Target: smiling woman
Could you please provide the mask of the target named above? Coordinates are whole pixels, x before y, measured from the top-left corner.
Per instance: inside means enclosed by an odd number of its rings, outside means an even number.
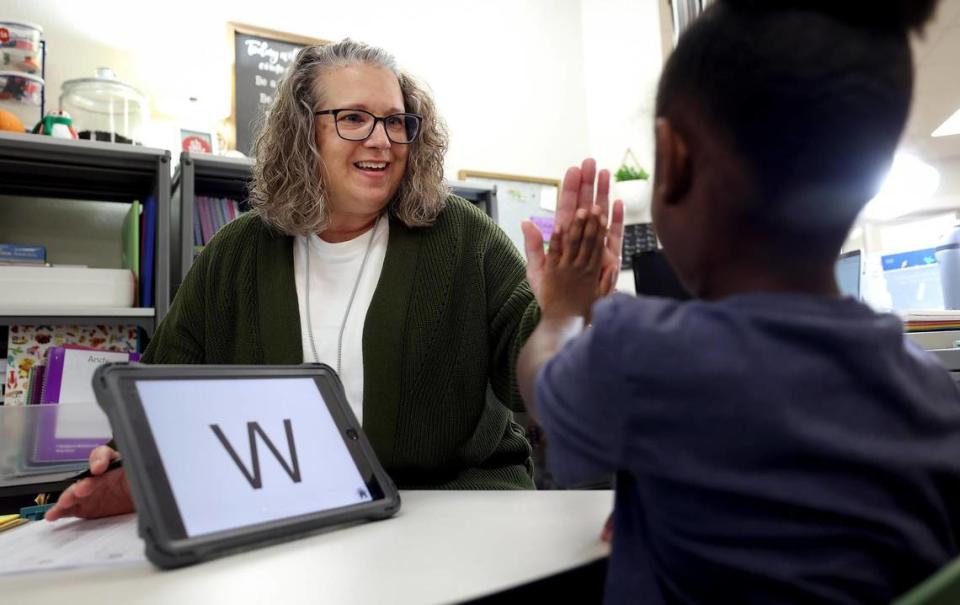
[[[529,446],[508,408],[520,406],[513,370],[517,350],[538,319],[538,308],[526,279],[524,264],[500,229],[473,206],[448,194],[442,179],[447,133],[427,92],[398,68],[392,56],[380,49],[346,39],[338,44],[305,47],[291,67],[253,147],[257,160],[251,191],[252,212],[215,239],[186,280],[190,287],[174,302],[171,320],[161,327],[144,358],[149,363],[326,363],[337,370],[352,407],[385,465],[401,485],[532,488]],[[486,398],[488,383],[499,401]]]
[[[254,146],[256,161],[250,201],[253,210],[224,227],[196,260],[144,355],[144,362],[159,364],[288,364],[324,362],[337,370],[350,404],[384,467],[400,488],[522,489],[533,488],[530,447],[511,413],[522,408],[515,375],[517,352],[540,318],[522,257],[501,229],[473,205],[448,193],[442,178],[447,135],[428,92],[398,68],[387,52],[347,39],[337,44],[308,47],[301,51],[281,86]],[[132,508],[121,470],[105,472],[101,462],[116,454],[101,448],[90,459],[97,476],[65,494],[53,515],[101,516]],[[543,262],[533,262],[530,275],[535,280]],[[594,166],[588,179],[592,191]]]
[[[289,234],[300,235],[328,230],[331,200],[342,205],[340,211],[352,215],[390,204],[392,212],[408,227],[429,226],[443,207],[447,192],[443,182],[443,158],[447,148],[447,132],[429,95],[419,83],[399,69],[394,58],[381,49],[347,40],[337,44],[304,48],[279,89],[275,103],[254,145],[257,162],[251,194],[251,206],[266,222]],[[389,124],[377,117],[407,120],[398,113],[417,121],[417,129],[407,141],[388,135]],[[370,181],[354,181],[353,176],[373,177],[369,172],[353,175],[359,161],[389,162],[382,176]],[[353,205],[358,195],[367,202],[365,211]],[[344,109],[363,110],[364,114]],[[367,227],[373,223],[367,215]]]

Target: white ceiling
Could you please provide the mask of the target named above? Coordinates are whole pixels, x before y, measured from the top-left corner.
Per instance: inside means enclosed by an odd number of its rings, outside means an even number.
[[[923,38],[916,40],[914,47],[917,76],[914,101],[904,143],[908,147],[917,151],[930,161],[955,157],[960,158],[960,135],[936,138],[929,135],[960,107],[960,0],[941,0],[935,20],[927,29]]]

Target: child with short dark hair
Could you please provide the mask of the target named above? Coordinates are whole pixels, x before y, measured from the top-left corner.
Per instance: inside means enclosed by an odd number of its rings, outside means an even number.
[[[518,359],[520,388],[548,438],[548,456],[555,478],[572,484],[616,472],[616,499],[607,601],[647,603],[884,603],[906,591],[960,553],[960,392],[943,367],[904,337],[901,321],[839,294],[832,269],[847,232],[890,164],[908,114],[914,79],[908,34],[930,20],[936,0],[852,2],[832,0],[718,0],[684,34],[664,69],[658,94],[653,218],[667,258],[696,301],[685,302],[615,295],[592,305],[600,269],[568,259],[570,247],[577,247],[577,258],[594,258],[582,250],[601,246],[603,217],[583,214],[549,254],[542,284],[542,320]]]

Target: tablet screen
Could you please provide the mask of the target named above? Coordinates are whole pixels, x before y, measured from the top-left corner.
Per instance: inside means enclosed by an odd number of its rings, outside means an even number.
[[[315,381],[307,377],[280,378],[136,380],[136,389],[188,538],[370,501],[372,496]]]

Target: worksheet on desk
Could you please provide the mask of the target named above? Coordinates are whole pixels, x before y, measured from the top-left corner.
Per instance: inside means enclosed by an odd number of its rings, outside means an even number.
[[[0,533],[0,575],[56,570],[125,565],[146,561],[144,554],[144,544],[137,534],[137,519],[135,514],[91,520],[65,519],[54,522],[37,521]]]

